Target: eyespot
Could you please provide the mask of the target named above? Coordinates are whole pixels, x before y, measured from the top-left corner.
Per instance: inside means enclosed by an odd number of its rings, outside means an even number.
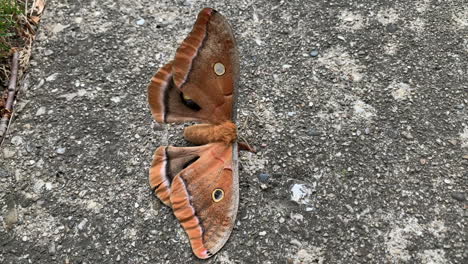
[[[219,62],[214,64],[214,71],[218,76],[222,76],[225,72],[225,66],[221,63]]]
[[[224,197],[224,192],[223,190],[218,188],[219,189],[215,189],[212,193],[212,198],[214,202],[220,202]]]

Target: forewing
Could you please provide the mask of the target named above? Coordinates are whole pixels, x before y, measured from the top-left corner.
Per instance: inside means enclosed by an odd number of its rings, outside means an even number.
[[[194,121],[203,121],[205,117],[203,117],[202,113],[192,107],[192,108],[184,101],[182,93],[175,85],[173,81],[172,66],[172,62],[169,63],[160,68],[152,78],[147,90],[148,96],[148,102],[154,119],[160,123],[164,123]]]
[[[220,123],[224,121],[232,119],[233,110],[234,94],[237,87],[239,75],[239,57],[234,36],[230,26],[226,19],[218,12],[209,8],[205,8],[199,14],[193,29],[178,49],[172,65],[173,78],[175,86],[178,87],[183,94],[195,102],[200,108],[199,113],[201,118],[210,123]]]

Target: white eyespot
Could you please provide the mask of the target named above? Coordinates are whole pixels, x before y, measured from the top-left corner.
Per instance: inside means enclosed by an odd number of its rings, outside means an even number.
[[[214,71],[218,76],[222,76],[225,72],[225,67],[222,63],[218,62],[219,63],[215,63],[214,67]]]
[[[222,200],[224,197],[224,192],[223,190],[218,188],[219,189],[215,189],[212,193],[212,198],[214,202],[218,202]]]

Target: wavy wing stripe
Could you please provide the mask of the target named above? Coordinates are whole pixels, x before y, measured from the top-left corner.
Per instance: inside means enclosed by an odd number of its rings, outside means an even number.
[[[170,82],[172,81],[172,72],[171,74],[172,66],[172,62],[169,63],[160,68],[152,78],[150,83],[148,87],[148,100],[151,110],[153,117],[157,122],[161,123],[165,123],[167,120],[167,111],[168,113],[167,105],[168,95]]]
[[[188,192],[185,184],[179,174],[174,179],[171,186],[172,193],[171,194],[171,201],[173,205],[173,210],[174,214],[178,219],[182,226],[186,232],[191,244],[192,250],[197,257],[201,259],[209,258],[212,254],[208,251],[204,244],[203,238],[203,234],[204,230],[198,218],[195,214],[194,208],[190,203],[190,196]]]
[[[207,34],[207,25],[213,13],[217,12],[210,8],[204,8],[199,14],[192,30],[188,37],[183,41],[181,45],[177,50],[172,69],[174,74],[173,79],[176,86],[180,89],[185,82],[187,78],[189,72],[192,66],[192,63],[198,53],[198,51],[202,46]]]
[[[149,184],[155,195],[167,206],[171,207],[170,194],[171,194],[170,185],[170,181],[167,174],[169,165],[169,158],[167,154],[167,147],[161,146],[155,152],[153,160],[151,166],[149,170]]]

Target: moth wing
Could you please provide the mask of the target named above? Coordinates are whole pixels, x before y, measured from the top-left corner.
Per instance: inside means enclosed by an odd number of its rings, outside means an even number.
[[[172,70],[172,62],[169,63],[160,68],[152,78],[147,90],[149,106],[154,119],[160,123],[176,122],[177,123],[188,121],[199,121],[204,118],[194,110],[184,103],[180,90],[176,88],[172,78],[173,77]]]
[[[170,196],[170,201],[175,215],[186,232],[191,244],[192,250],[197,257],[203,259],[207,258],[211,256],[221,249],[228,239],[233,229],[238,208],[239,195],[238,190],[237,157],[237,145],[226,145],[222,143],[212,143],[198,148],[203,148],[198,159],[179,172],[172,180]],[[235,160],[233,155],[235,153]]]
[[[170,197],[171,191],[171,185],[175,176],[181,172],[185,168],[198,159],[205,150],[207,146],[190,147],[159,146],[156,150],[153,156],[153,160],[149,170],[149,184],[155,195],[165,204],[171,207]]]
[[[159,122],[164,123],[169,122],[198,121],[210,123],[220,123],[224,121],[233,119],[233,105],[235,101],[236,91],[239,75],[239,57],[234,36],[227,20],[218,12],[209,8],[205,8],[199,14],[191,32],[177,50],[174,60],[160,69],[152,79],[148,89],[148,99],[154,118]]]

